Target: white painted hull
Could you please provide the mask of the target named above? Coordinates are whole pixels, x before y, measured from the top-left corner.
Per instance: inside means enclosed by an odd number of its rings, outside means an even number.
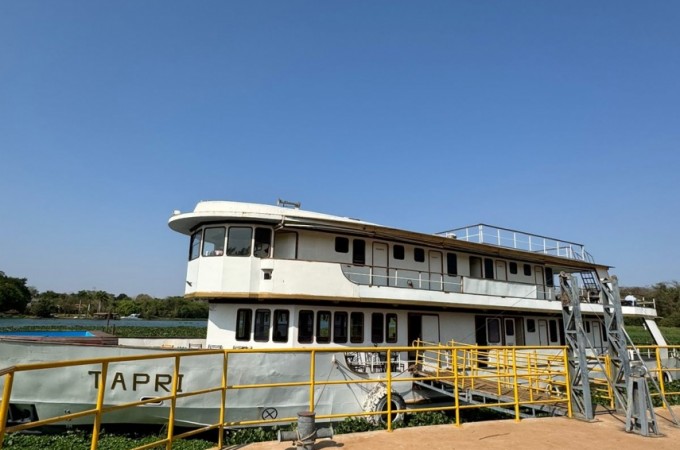
[[[101,365],[87,365],[66,368],[17,373],[14,379],[11,404],[34,405],[39,420],[93,408],[96,402],[97,390],[97,374],[101,369]],[[109,364],[104,405],[110,405],[138,401],[145,398],[169,395],[174,358]],[[227,393],[226,422],[238,422],[259,420],[263,418],[296,419],[297,412],[309,409],[309,386],[280,388],[230,389]],[[277,354],[230,354],[228,364],[228,382],[229,386],[262,383],[307,382],[309,378],[309,355],[304,353],[281,353]],[[156,353],[161,350],[135,348],[0,341],[0,355],[3,367],[34,362],[96,358]],[[377,383],[319,386],[315,388],[315,410],[317,415],[361,412],[366,397]],[[221,386],[223,355],[218,354],[183,357],[180,364],[181,392],[187,392]],[[197,426],[218,423],[221,397],[219,392],[177,399],[175,424],[179,426]],[[166,423],[169,413],[169,401],[130,408],[104,415],[103,423],[136,423],[143,424]],[[343,352],[316,355],[316,381],[326,381],[368,378],[366,374],[357,374],[346,367]],[[411,382],[394,383],[393,389],[406,398],[412,398]],[[70,424],[89,424],[94,421],[92,416],[73,420]]]

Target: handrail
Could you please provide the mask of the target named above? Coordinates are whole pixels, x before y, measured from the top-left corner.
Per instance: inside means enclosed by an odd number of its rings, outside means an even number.
[[[501,346],[478,346],[452,342],[445,344],[416,341],[413,347],[352,347],[351,352],[386,352],[385,373],[373,378],[357,376],[340,379],[324,379],[317,368],[319,354],[344,353],[349,349],[326,348],[248,349],[199,350],[23,364],[1,369],[0,376],[4,383],[0,405],[0,448],[6,434],[79,417],[93,416],[92,450],[97,449],[99,432],[106,414],[160,400],[169,402],[169,414],[166,437],[139,449],[165,444],[170,449],[174,441],[209,430],[217,429],[219,448],[224,444],[223,434],[226,427],[269,424],[295,421],[295,417],[280,417],[273,419],[228,421],[226,413],[230,406],[228,392],[249,389],[297,388],[306,390],[310,409],[315,410],[317,387],[345,385],[384,385],[391,399],[394,383],[430,381],[449,384],[455,394],[450,406],[410,409],[409,413],[438,410],[455,412],[455,424],[460,425],[460,412],[471,408],[494,407],[514,410],[515,419],[519,420],[521,408],[533,405],[563,405],[571,415],[571,395],[568,380],[566,352],[564,347],[539,346],[525,347]],[[7,424],[8,412],[16,374],[38,370],[56,370],[83,365],[100,365],[101,370],[97,375],[98,386],[96,403],[90,409],[11,426]],[[172,388],[165,396],[127,403],[106,404],[108,370],[112,364],[160,359],[172,359]],[[308,374],[297,380],[257,383],[229,384],[229,360],[232,355],[294,354],[306,355],[309,359]],[[179,434],[174,434],[174,422],[178,399],[218,393],[221,399],[218,422]],[[215,386],[183,386],[179,393],[180,368],[188,358],[222,355],[220,380]],[[679,393],[667,391],[666,373],[680,379],[680,368],[668,366],[660,356],[662,351],[680,354],[680,346],[640,346],[654,352],[654,366],[649,371],[658,377],[661,391],[658,395]],[[335,419],[359,416],[386,415],[388,432],[392,430],[392,414],[408,412],[394,408],[389,400],[384,411],[335,411],[331,414],[318,414],[317,419]],[[498,395],[495,400],[484,404],[463,404],[458,397],[470,390],[478,392],[491,384]],[[392,374],[393,354],[407,352],[416,352],[415,373]],[[340,365],[344,358],[334,359],[335,364]],[[418,370],[418,366],[422,368],[432,367],[431,371]]]

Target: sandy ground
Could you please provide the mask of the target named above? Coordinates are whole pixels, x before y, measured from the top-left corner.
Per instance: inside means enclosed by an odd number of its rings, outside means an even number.
[[[537,449],[632,449],[652,448],[657,449],[680,449],[680,428],[673,426],[670,413],[662,409],[656,409],[657,423],[662,436],[658,437],[644,437],[637,434],[625,432],[625,416],[619,416],[607,413],[599,413],[594,422],[586,422],[562,417],[558,418],[525,419],[520,422],[510,420],[467,423],[460,426],[446,425],[398,429],[390,433],[383,431],[338,435],[331,440],[326,439],[317,441],[314,450],[331,449],[353,450],[366,449],[412,450],[417,449],[437,450],[462,449],[506,449],[510,448]],[[297,449],[289,442],[264,442],[255,444],[227,447],[231,450],[239,449],[250,450],[292,450]],[[680,420],[680,407],[674,407],[673,412]]]

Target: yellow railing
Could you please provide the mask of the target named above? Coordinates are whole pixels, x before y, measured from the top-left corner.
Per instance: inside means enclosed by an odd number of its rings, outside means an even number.
[[[315,410],[317,387],[362,384],[373,386],[384,383],[387,397],[386,411],[335,411],[331,414],[316,414],[319,420],[330,420],[356,416],[385,415],[387,430],[392,430],[392,414],[434,411],[454,411],[456,425],[461,424],[460,413],[468,409],[494,407],[514,411],[515,420],[519,420],[521,407],[562,406],[571,417],[570,387],[568,381],[566,348],[562,347],[480,347],[451,342],[447,345],[418,342],[414,347],[382,347],[352,348],[351,352],[384,353],[384,373],[371,375],[355,373],[345,365],[343,369],[348,376],[343,379],[327,379],[319,371],[319,356],[332,353],[344,358],[346,349],[330,348],[302,349],[242,349],[169,352],[18,365],[0,370],[0,381],[4,382],[0,407],[0,448],[6,434],[87,417],[92,425],[92,450],[97,448],[101,426],[107,414],[159,402],[168,402],[167,434],[164,438],[137,448],[143,449],[164,445],[169,449],[174,441],[212,430],[218,430],[218,448],[224,447],[224,429],[230,427],[261,425],[295,421],[296,417],[255,420],[227,420],[227,413],[234,404],[229,395],[245,390],[293,388],[303,390],[310,410]],[[55,371],[96,364],[96,397],[88,409],[7,427],[8,412],[14,385],[20,374],[44,370]],[[166,395],[124,403],[106,402],[112,378],[111,365],[143,361],[156,362],[169,359],[172,363],[171,385]],[[280,355],[285,358],[288,353],[306,356],[308,362],[299,370],[304,373],[294,380],[270,380],[266,383],[230,383],[229,358],[240,358],[247,355],[263,359],[267,355]],[[452,394],[450,405],[403,410],[393,409],[391,398],[395,383],[427,381],[449,386]],[[175,435],[177,400],[208,395],[219,396],[217,422]],[[221,370],[221,376],[214,385],[196,386],[183,385],[180,390],[181,369],[188,359],[206,357],[214,358],[212,370]],[[667,378],[680,379],[680,368],[663,366],[664,356],[679,354],[679,347],[650,347],[640,347],[640,351],[656,364],[649,371],[658,380],[662,394],[680,394],[668,391]],[[415,352],[417,357],[411,373],[406,372],[393,375],[394,355]],[[475,392],[488,394],[492,401],[482,404],[465,401],[466,395]],[[610,363],[605,359],[602,367],[609,371]],[[613,398],[610,388],[603,396]]]

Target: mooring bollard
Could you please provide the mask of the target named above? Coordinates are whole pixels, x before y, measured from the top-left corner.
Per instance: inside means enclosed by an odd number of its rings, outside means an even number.
[[[291,441],[301,450],[313,450],[316,439],[329,438],[333,438],[333,432],[332,427],[317,429],[315,423],[315,412],[311,411],[302,411],[298,413],[298,423],[297,430],[293,431],[278,431],[278,442]]]

